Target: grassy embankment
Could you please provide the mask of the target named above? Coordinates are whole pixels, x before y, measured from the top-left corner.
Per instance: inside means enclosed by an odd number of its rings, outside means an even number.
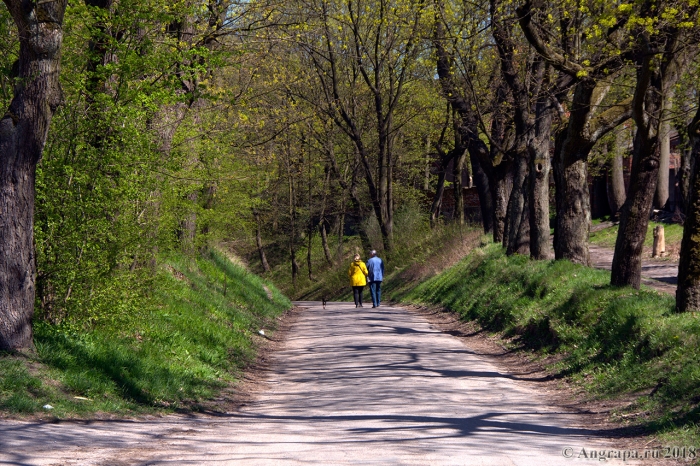
[[[290,307],[290,302],[275,288],[218,252],[213,252],[195,261],[181,256],[171,256],[154,281],[154,286],[139,313],[120,313],[88,322],[76,319],[55,325],[40,321],[35,324],[35,352],[19,355],[0,355],[0,412],[21,416],[44,411],[55,417],[83,416],[93,413],[140,413],[198,408],[198,403],[212,397],[236,380],[242,369],[254,359],[261,337],[257,335],[259,329],[274,325],[275,318]],[[47,404],[54,407],[49,412],[41,407]]]
[[[506,257],[499,246],[492,244],[475,250],[455,266],[415,287],[396,285],[392,295],[407,303],[441,306],[456,313],[464,320],[476,321],[486,331],[500,334],[509,346],[532,353],[534,357],[554,361],[551,368],[556,375],[571,379],[595,397],[628,400],[629,404],[617,414],[629,424],[639,426],[667,441],[691,445],[700,444],[700,430],[696,425],[700,420],[700,322],[694,314],[675,314],[673,297],[646,289],[639,291],[628,288],[614,288],[609,285],[609,272],[583,267],[564,261],[532,261],[523,256]]]
[[[644,249],[645,257],[650,257],[653,245],[653,230],[658,225],[664,225],[666,249],[666,254],[665,258],[673,260],[678,260],[683,232],[683,225],[675,224],[665,224],[657,222],[650,222],[648,226],[647,233],[644,244]],[[615,224],[596,231],[593,231],[590,236],[590,240],[593,244],[614,249],[619,227],[619,225]]]

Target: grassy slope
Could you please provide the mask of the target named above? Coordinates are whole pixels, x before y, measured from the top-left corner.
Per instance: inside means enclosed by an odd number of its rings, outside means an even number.
[[[545,357],[556,354],[564,355],[553,368],[559,375],[572,378],[597,396],[615,398],[633,396],[636,401],[626,410],[633,413],[625,418],[671,440],[699,443],[700,435],[695,425],[700,419],[700,345],[700,321],[692,314],[673,314],[673,298],[651,291],[609,287],[609,272],[578,266],[565,261],[532,261],[522,256],[506,257],[497,245],[474,250],[467,258],[443,273],[416,286],[397,291],[395,296],[405,302],[440,305],[457,313],[465,320],[475,320],[487,330],[500,333],[516,347]]]
[[[644,244],[644,247],[649,254],[653,246],[653,229],[658,225],[663,225],[665,234],[666,250],[672,258],[676,258],[679,254],[683,231],[682,225],[674,224],[665,224],[657,222],[649,222]],[[614,225],[591,233],[590,238],[591,243],[614,249],[619,227],[618,225]]]
[[[241,369],[255,357],[258,329],[274,324],[274,319],[291,306],[289,300],[273,287],[220,254],[215,252],[194,261],[180,256],[169,257],[166,268],[159,273],[150,301],[140,312],[87,328],[85,324],[51,325],[42,321],[35,324],[36,353],[22,356],[0,356],[0,411],[25,414],[41,411],[44,404],[53,405],[52,415],[60,417],[100,412],[116,413],[147,412],[159,409],[196,408],[196,402],[213,396],[223,387],[235,380]]]

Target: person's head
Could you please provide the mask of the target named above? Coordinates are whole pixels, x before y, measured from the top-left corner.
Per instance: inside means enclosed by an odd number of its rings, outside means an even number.
[[[354,260],[357,261],[358,261],[362,258],[361,257],[359,254],[355,254],[354,256]]]
[[[370,253],[370,257],[373,257],[377,255],[377,254],[376,250],[371,250]]]

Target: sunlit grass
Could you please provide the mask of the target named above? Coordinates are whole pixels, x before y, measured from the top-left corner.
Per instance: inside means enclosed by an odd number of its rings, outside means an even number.
[[[683,226],[676,224],[667,224],[656,222],[649,222],[644,244],[645,248],[652,248],[653,244],[653,231],[656,226],[661,225],[664,227],[664,232],[667,249],[673,249],[677,251],[680,249],[680,245],[683,233]],[[590,238],[590,242],[597,245],[611,248],[615,247],[619,226],[617,224],[591,233]]]
[[[180,256],[172,256],[166,260],[167,267],[159,273],[150,306],[132,315],[116,319],[118,325],[102,324],[93,326],[65,323],[58,326],[39,321],[35,326],[36,353],[20,356],[0,356],[0,410],[22,414],[40,412],[47,403],[52,406],[51,414],[59,417],[98,412],[147,412],[156,409],[196,408],[196,403],[214,396],[220,389],[236,380],[241,371],[255,356],[258,329],[274,324],[274,318],[290,307],[290,303],[276,288],[231,262],[217,251],[195,260]]]

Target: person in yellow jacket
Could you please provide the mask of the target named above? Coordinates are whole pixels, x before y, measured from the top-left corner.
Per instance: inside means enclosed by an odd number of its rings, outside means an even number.
[[[349,268],[348,273],[353,291],[354,299],[356,307],[363,307],[362,302],[362,295],[363,289],[367,282],[368,271],[366,266],[359,254],[355,254],[354,259]]]

